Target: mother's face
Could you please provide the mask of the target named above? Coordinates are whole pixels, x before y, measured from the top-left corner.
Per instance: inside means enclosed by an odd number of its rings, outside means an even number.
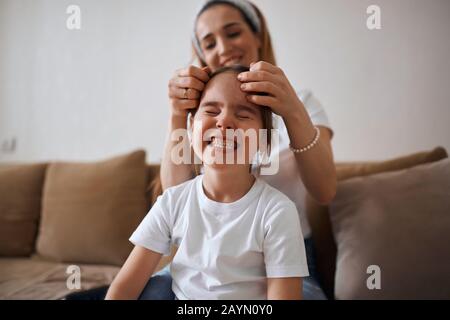
[[[245,21],[239,10],[229,5],[219,4],[221,5],[215,5],[209,8],[198,17],[196,28],[196,35],[200,42],[200,44],[206,63],[213,71],[221,67],[238,64],[249,66],[251,62],[257,62],[259,58],[258,50],[262,44],[258,36],[254,34],[250,27]]]

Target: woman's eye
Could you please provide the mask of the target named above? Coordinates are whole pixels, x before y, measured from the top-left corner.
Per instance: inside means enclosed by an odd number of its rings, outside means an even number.
[[[216,111],[211,110],[207,110],[206,109],[205,114],[210,115],[216,115],[219,113]]]
[[[214,43],[212,43],[205,46],[206,51],[207,50],[209,50],[213,48],[214,47]]]
[[[234,38],[240,35],[240,32],[233,32],[235,33],[231,33],[228,35],[230,38]]]
[[[237,116],[239,117],[237,118],[244,119],[250,119],[250,117],[248,115],[242,114]]]

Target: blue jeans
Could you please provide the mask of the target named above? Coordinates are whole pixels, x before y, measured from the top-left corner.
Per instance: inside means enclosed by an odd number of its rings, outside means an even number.
[[[139,298],[141,300],[174,300],[176,297],[172,290],[172,280],[169,267],[169,265],[151,277],[151,278],[146,285]],[[305,239],[305,244],[308,266],[310,276],[303,278],[303,299],[308,300],[325,300],[327,299],[319,284],[316,267],[315,251],[313,246],[313,242],[311,238]]]
[[[317,270],[316,259],[314,246],[312,238],[308,238],[304,240],[305,245],[306,253],[309,272],[309,276],[303,279],[303,300],[328,300],[323,290],[320,286],[319,276]]]

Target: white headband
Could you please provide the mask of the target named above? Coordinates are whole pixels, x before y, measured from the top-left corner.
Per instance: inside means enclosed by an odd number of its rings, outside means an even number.
[[[253,6],[249,1],[245,0],[206,0],[200,7],[197,12],[194,22],[194,28],[192,37],[192,41],[196,50],[198,55],[200,56],[202,60],[205,60],[201,47],[200,42],[197,37],[195,29],[197,20],[199,16],[205,9],[214,4],[228,4],[236,8],[241,12],[251,25],[252,29],[257,32],[260,32],[261,28],[261,22],[258,16],[256,11]]]

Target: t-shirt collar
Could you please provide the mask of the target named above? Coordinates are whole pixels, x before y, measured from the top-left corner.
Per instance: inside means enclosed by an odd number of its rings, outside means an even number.
[[[254,183],[249,191],[241,198],[234,202],[230,203],[225,203],[217,202],[208,198],[204,191],[203,182],[204,174],[197,177],[196,186],[199,197],[200,203],[203,209],[210,213],[214,214],[229,213],[242,213],[242,211],[249,207],[250,204],[262,190],[263,186],[263,182],[258,178],[256,178]]]

